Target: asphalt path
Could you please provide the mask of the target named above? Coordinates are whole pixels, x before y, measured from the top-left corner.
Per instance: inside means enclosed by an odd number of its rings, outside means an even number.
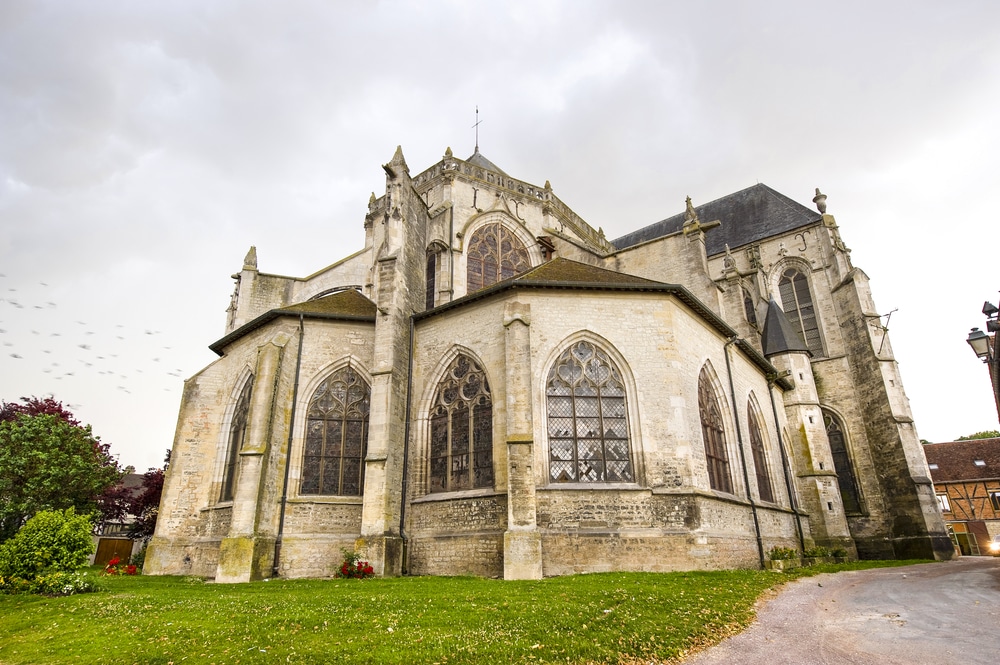
[[[797,580],[781,588],[772,598],[762,601],[756,622],[746,631],[683,661],[683,665],[814,665],[868,664],[875,665],[946,664],[975,665],[1000,664],[1000,557],[961,557],[955,561],[827,574]]]

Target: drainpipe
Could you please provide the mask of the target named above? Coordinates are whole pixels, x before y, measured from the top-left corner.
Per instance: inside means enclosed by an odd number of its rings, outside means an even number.
[[[287,500],[287,493],[291,462],[290,456],[293,438],[300,373],[304,332],[304,317],[300,312],[298,349],[289,425],[289,431],[286,450],[285,469],[279,517],[279,522],[275,546],[272,576],[276,578],[279,574],[279,565]]]
[[[729,347],[739,339],[734,336],[727,341],[724,347],[724,351],[733,407],[733,414],[744,481],[748,499],[750,504],[755,530],[760,565],[761,569],[765,568],[765,557],[756,504],[750,490],[748,473],[742,437],[737,415],[737,406],[733,375],[729,355]]]
[[[405,408],[404,443],[402,470],[400,518],[399,523],[399,531],[402,542],[402,571],[404,575],[408,572],[408,549],[404,523],[407,500],[408,474],[408,457],[410,440],[411,422],[412,378],[414,358],[414,315],[411,314],[409,325],[409,346],[408,369]]]
[[[454,252],[453,248],[454,236],[454,202],[449,208],[449,234],[448,253],[450,275],[449,286],[449,303],[454,299],[455,286],[454,288]],[[411,320],[411,335],[412,333],[412,318]],[[412,360],[412,352],[411,357]]]
[[[796,517],[796,524],[801,552],[805,551],[804,538],[800,514],[795,497],[792,484],[788,458],[782,438],[774,396],[773,392],[773,388],[777,379],[777,375],[772,375],[768,377],[769,389],[769,393],[781,456],[786,489],[788,493],[790,505]]]

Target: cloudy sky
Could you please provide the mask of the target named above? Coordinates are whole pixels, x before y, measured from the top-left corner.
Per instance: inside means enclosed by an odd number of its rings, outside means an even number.
[[[52,393],[139,471],[159,465],[172,440],[183,380],[216,358],[206,346],[222,336],[233,280],[249,246],[256,245],[262,272],[304,276],[360,248],[368,196],[384,192],[383,164],[400,144],[413,174],[438,161],[449,146],[463,159],[473,153],[475,108],[480,107],[480,151],[514,177],[541,185],[548,179],[559,197],[610,239],[683,210],[685,195],[702,204],[760,181],[809,206],[815,186],[825,191],[856,265],[870,275],[879,312],[892,312],[890,334],[921,437],[935,442],[998,426],[986,372],[964,341],[971,327],[983,327],[982,302],[998,297],[995,247],[1000,236],[992,204],[1000,171],[1000,2],[939,2],[714,2],[549,0],[489,2],[423,0],[410,2],[3,0],[0,17],[0,400]]]

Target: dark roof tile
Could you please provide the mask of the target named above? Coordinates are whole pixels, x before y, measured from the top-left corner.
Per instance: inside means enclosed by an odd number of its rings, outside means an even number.
[[[990,478],[1000,478],[1000,438],[983,439],[930,444],[925,444],[923,448],[928,464],[937,465],[937,469],[931,467],[931,475],[934,482],[949,482],[972,481]],[[976,460],[981,460],[985,465],[976,465]]]

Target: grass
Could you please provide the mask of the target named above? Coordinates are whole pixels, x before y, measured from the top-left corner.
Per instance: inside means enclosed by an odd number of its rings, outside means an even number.
[[[101,578],[102,592],[54,598],[0,595],[0,663],[174,664],[331,663],[572,663],[576,664],[672,662],[744,629],[753,619],[755,602],[770,589],[794,578],[817,573],[906,564],[913,561],[833,564],[783,573],[744,571],[591,574],[519,582],[470,578],[426,577],[360,580],[274,580],[247,584],[215,585],[197,578],[140,576]]]

